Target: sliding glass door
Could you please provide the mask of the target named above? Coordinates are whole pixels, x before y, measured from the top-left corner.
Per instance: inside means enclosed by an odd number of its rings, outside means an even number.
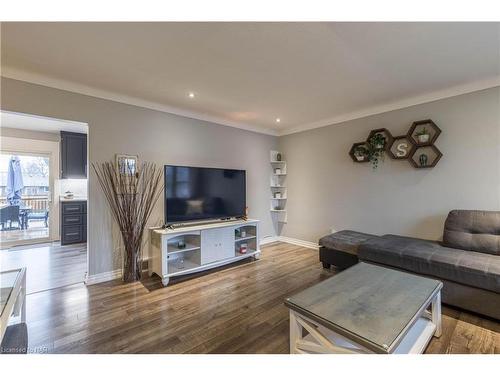
[[[52,213],[52,194],[53,182],[50,168],[51,164],[50,154],[38,154],[23,152],[2,151],[0,155],[0,240],[2,247],[48,241],[51,237],[50,217]]]

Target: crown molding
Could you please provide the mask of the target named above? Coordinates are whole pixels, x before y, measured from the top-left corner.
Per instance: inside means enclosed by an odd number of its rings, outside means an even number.
[[[444,90],[440,90],[377,106],[375,106],[333,117],[287,129],[280,130],[277,135],[282,136],[296,133],[332,125],[339,124],[349,121],[396,110],[457,96],[487,89],[500,86],[500,75],[492,78],[471,83],[455,86]]]
[[[73,82],[26,71],[11,67],[3,66],[0,73],[2,77],[21,81],[48,87],[93,97],[154,110],[184,117],[236,128],[248,131],[270,135],[277,136],[277,131],[274,129],[269,129],[253,125],[231,121],[215,116],[194,112],[155,102],[149,101],[134,97],[96,88]]]
[[[345,122],[426,103],[487,89],[500,86],[500,76],[465,84],[404,99],[347,113],[318,121],[290,128],[278,129],[270,129],[244,123],[234,122],[215,116],[190,111],[113,92],[94,88],[89,86],[21,70],[12,67],[4,66],[0,73],[3,77],[89,96],[154,110],[180,116],[268,135],[277,136],[283,136],[332,125],[340,124]]]

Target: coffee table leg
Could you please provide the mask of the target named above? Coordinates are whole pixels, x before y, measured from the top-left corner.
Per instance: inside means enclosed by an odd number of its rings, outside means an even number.
[[[290,315],[289,313],[290,319],[290,354],[295,354],[296,352],[296,344],[300,337],[301,329],[300,325],[298,323],[294,312],[290,310]]]
[[[432,304],[431,311],[432,321],[436,326],[436,332],[435,330],[434,336],[439,337],[441,336],[442,332],[441,309],[441,292],[439,291],[433,300],[431,304]]]

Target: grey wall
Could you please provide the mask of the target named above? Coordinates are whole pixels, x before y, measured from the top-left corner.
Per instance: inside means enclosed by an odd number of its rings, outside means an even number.
[[[261,220],[261,236],[275,236],[269,210],[269,151],[276,148],[276,137],[256,133],[115,102],[9,79],[1,78],[1,109],[89,123],[89,161],[94,162],[112,160],[116,153],[138,154],[141,161],[151,161],[160,165],[174,164],[247,169],[247,203],[249,207],[249,216]],[[89,179],[89,271],[91,275],[118,269],[121,265],[116,236],[111,235],[112,222],[103,196],[92,172]],[[159,223],[163,216],[163,203],[161,199],[152,216],[152,224]]]
[[[18,138],[29,139],[43,140],[56,142],[60,142],[60,135],[53,133],[46,132],[40,131],[35,131],[22,129],[8,128],[2,126],[0,130],[0,135],[2,136]]]
[[[449,210],[456,208],[494,210],[500,210],[500,88],[495,88],[352,121],[290,135],[279,138],[279,148],[287,159],[288,211],[288,223],[281,229],[281,235],[316,242],[318,238],[334,230],[351,229],[377,234],[390,233],[415,236],[431,239],[439,239],[442,234],[443,224]],[[375,172],[368,163],[354,164],[347,153],[354,142],[364,141],[371,129],[386,127],[396,136],[405,134],[414,120],[433,119],[443,131],[436,143],[444,156],[434,169],[415,169],[406,161],[397,161],[387,158]]]

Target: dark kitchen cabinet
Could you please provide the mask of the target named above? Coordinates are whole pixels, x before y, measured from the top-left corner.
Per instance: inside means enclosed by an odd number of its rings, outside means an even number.
[[[61,178],[66,179],[73,178],[77,179],[82,178],[87,178],[87,135],[85,134],[61,131]]]
[[[61,204],[61,245],[71,244],[85,242],[87,241],[87,201],[63,201]]]

